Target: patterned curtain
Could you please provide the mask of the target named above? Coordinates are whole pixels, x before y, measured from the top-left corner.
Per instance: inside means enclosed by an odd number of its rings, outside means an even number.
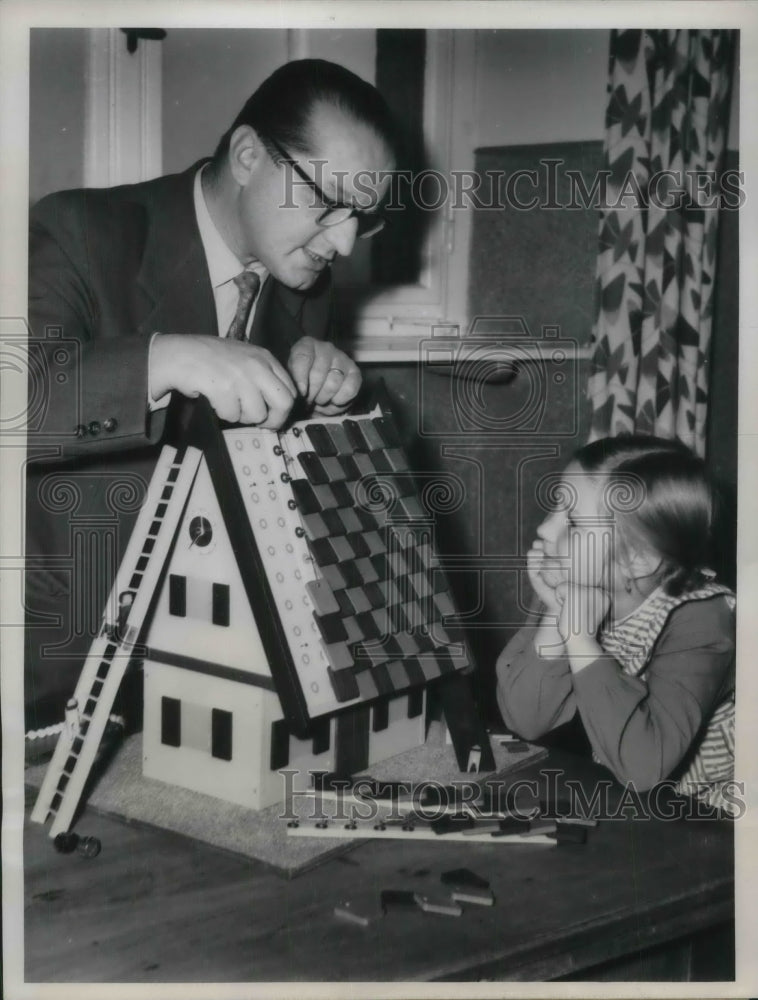
[[[611,42],[604,164],[608,185],[600,216],[596,318],[593,334],[594,351],[588,390],[592,406],[591,438],[634,431],[679,439],[704,455],[708,363],[711,328],[718,217],[718,186],[727,129],[734,32],[721,30],[613,31]]]

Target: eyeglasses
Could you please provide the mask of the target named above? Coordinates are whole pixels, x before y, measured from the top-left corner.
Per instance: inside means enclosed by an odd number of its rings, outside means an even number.
[[[355,218],[357,222],[357,238],[366,239],[372,237],[384,228],[386,219],[376,212],[369,212],[352,206],[337,202],[327,196],[319,186],[305,172],[294,159],[272,138],[266,136],[264,143],[272,146],[283,162],[287,163],[295,172],[313,191],[321,203],[325,206],[316,220],[317,224],[326,227],[336,226],[350,218]]]

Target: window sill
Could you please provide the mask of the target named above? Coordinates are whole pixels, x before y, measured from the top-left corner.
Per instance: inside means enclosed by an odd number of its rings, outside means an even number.
[[[427,325],[424,330],[413,335],[404,335],[362,338],[347,342],[345,348],[358,364],[399,364],[420,363],[442,369],[462,365],[532,363],[561,362],[567,360],[584,360],[592,357],[592,348],[588,345],[582,345],[573,340],[550,339],[545,341],[535,337],[449,337],[431,336],[432,328]]]

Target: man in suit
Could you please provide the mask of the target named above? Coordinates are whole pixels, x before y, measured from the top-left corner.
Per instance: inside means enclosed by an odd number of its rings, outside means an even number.
[[[205,396],[221,419],[276,429],[283,425],[297,402],[302,412],[341,413],[357,394],[362,379],[356,364],[329,341],[330,265],[337,255],[349,255],[357,238],[373,235],[383,224],[378,209],[394,165],[393,133],[387,108],[375,89],[338,65],[304,59],[281,67],[254,93],[221,140],[213,157],[178,175],[112,189],[69,191],[44,198],[31,212],[29,322],[44,401],[28,438],[26,725],[38,726],[61,718],[66,698],[72,691],[156,459],[170,395]]]

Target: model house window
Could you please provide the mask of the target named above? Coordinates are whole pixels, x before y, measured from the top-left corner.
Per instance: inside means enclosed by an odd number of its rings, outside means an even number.
[[[387,729],[389,722],[389,699],[385,698],[375,702],[372,708],[372,732],[379,732]]]
[[[230,620],[230,590],[229,586],[225,584],[213,583],[212,588],[212,623],[219,626],[229,626]]]
[[[212,757],[228,761],[232,759],[232,712],[215,708],[212,710],[211,741]]]
[[[318,755],[327,752],[330,746],[331,728],[331,722],[329,716],[324,716],[314,721],[311,727],[312,739],[312,751],[313,755]]]
[[[289,744],[290,732],[286,720],[282,719],[272,723],[271,728],[270,751],[270,769],[273,771],[287,766],[289,762]]]
[[[174,616],[186,617],[186,577],[178,575],[172,574],[169,577],[169,613]]]
[[[408,718],[418,717],[422,713],[423,707],[424,692],[423,688],[417,687],[409,691],[408,698]]]
[[[164,745],[176,747],[181,746],[181,704],[179,700],[171,697],[163,696],[161,700],[161,741]]]

